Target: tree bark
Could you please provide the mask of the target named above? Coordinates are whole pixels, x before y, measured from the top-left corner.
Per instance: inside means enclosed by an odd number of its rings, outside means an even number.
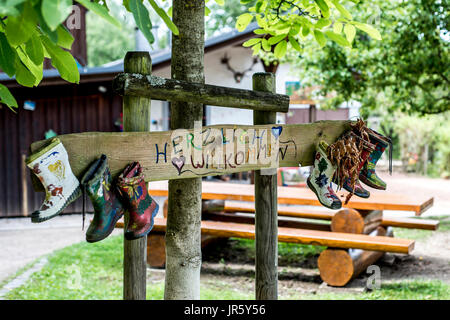
[[[191,178],[193,179],[175,180],[169,181],[169,200],[166,237],[166,260],[165,299],[169,300],[176,299],[200,299],[201,238],[201,178]],[[182,80],[198,83],[204,83],[204,20],[205,4],[204,0],[173,0],[173,21],[180,31],[178,36],[172,35],[172,51],[171,70],[173,79]],[[203,105],[198,103],[172,102],[171,107],[171,130],[180,128],[189,129],[194,127],[194,121],[202,121],[203,111]]]

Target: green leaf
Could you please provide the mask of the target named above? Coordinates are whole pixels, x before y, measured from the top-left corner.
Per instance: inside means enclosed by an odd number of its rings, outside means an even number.
[[[290,35],[288,36],[289,42],[294,49],[300,52],[302,52],[302,50],[298,42],[297,41],[293,36]]]
[[[268,39],[268,43],[271,45],[273,45],[277,43],[286,38],[287,34],[283,34],[279,35],[272,37]]]
[[[352,20],[352,15],[346,9],[346,8],[339,3],[338,0],[332,0],[332,2],[333,4],[343,17],[348,18],[346,19]]]
[[[30,38],[34,31],[36,26],[37,16],[31,6],[30,2],[25,3],[21,16],[15,17],[7,17],[5,29],[7,38],[12,47],[14,48],[26,42]]]
[[[24,46],[20,46],[17,51],[17,54],[19,57],[24,66],[30,71],[35,79],[34,86],[36,86],[39,84],[43,77],[43,58],[42,60],[39,64],[35,64],[26,53]]]
[[[209,16],[210,12],[211,14],[211,9],[209,9],[209,8],[205,6],[205,16]]]
[[[271,51],[271,46],[268,42],[267,39],[262,38],[262,41],[261,42],[263,50],[267,51],[267,52]]]
[[[241,15],[240,15],[237,20],[235,26],[237,30],[241,32],[244,31],[253,19],[253,16],[249,13],[245,13]]]
[[[255,34],[259,35],[266,34],[266,31],[262,29],[257,29],[253,31]]]
[[[333,31],[338,34],[340,34],[341,33],[343,28],[343,24],[340,22],[335,22],[333,26]]]
[[[44,46],[51,58],[51,62],[54,67],[58,70],[60,74],[63,79],[69,82],[75,83],[79,83],[80,76],[78,70],[77,65],[75,60],[70,53],[64,50],[52,42],[45,36],[41,36],[41,40]]]
[[[342,46],[351,47],[351,45],[349,41],[341,35],[339,34],[337,34],[332,31],[328,30],[329,31],[325,31],[326,36],[338,44]]]
[[[0,103],[3,103],[7,105],[10,109],[14,111],[12,108],[18,108],[18,106],[17,102],[14,97],[11,93],[7,87],[2,84],[0,84]]]
[[[44,53],[42,44],[39,36],[37,32],[25,43],[25,50],[28,56],[35,65],[39,65],[43,63],[44,57]]]
[[[344,28],[344,32],[349,43],[352,43],[356,34],[356,30],[354,26],[350,24],[346,24]]]
[[[252,47],[253,53],[253,55],[256,55],[261,49],[261,43],[262,42],[258,43]]]
[[[300,31],[301,26],[300,24],[296,24],[292,26],[291,27],[289,31],[289,35],[294,36],[296,36]]]
[[[302,36],[306,37],[310,32],[310,28],[308,26],[304,25],[303,24],[302,31]]]
[[[324,18],[328,18],[330,15],[329,7],[328,7],[327,3],[323,0],[315,0],[315,2],[319,7]]]
[[[42,15],[47,24],[51,30],[55,30],[68,16],[72,11],[72,0],[43,0],[41,7]]]
[[[367,33],[368,35],[377,40],[382,40],[381,34],[379,33],[380,32],[370,25],[354,21],[351,23],[357,28]]]
[[[318,44],[322,47],[325,45],[327,40],[322,32],[318,30],[314,30],[314,36]]]
[[[224,0],[215,0],[216,3],[220,6],[224,6]]]
[[[259,42],[261,42],[261,38],[254,38],[250,39],[246,41],[242,44],[245,47],[249,47],[254,45]]]
[[[108,10],[103,6],[95,2],[90,2],[90,0],[76,0],[86,8],[104,19],[110,23],[114,25],[119,28],[121,28],[121,23],[109,14]],[[140,1],[139,1],[142,6],[143,6],[142,2]],[[133,2],[134,1],[130,0],[129,3]]]
[[[140,0],[130,0],[129,5],[130,9],[133,14],[136,24],[146,38],[150,44],[154,42],[154,38],[152,32],[151,33],[152,25],[148,11]]]
[[[27,68],[26,67],[18,57],[15,64],[16,70],[16,81],[20,84],[27,87],[32,87],[36,84],[36,79],[32,72]]]
[[[15,52],[11,47],[7,40],[6,36],[2,33],[0,33],[0,67],[8,76],[12,77],[15,73],[15,69],[14,62],[16,58],[16,54]]]
[[[179,31],[175,24],[172,21],[165,11],[158,6],[154,0],[149,0],[150,3],[152,7],[155,11],[163,20],[166,24],[168,28],[172,31],[173,34],[178,35],[179,35]]]
[[[330,25],[331,24],[331,20],[322,18],[320,19],[319,19],[317,23],[313,26],[316,28],[321,29],[324,27],[326,27]]]
[[[58,39],[56,44],[66,49],[70,50],[72,46],[74,39],[72,35],[66,28],[64,25],[60,25],[57,29],[56,32],[57,30]]]
[[[287,48],[287,44],[286,40],[282,40],[284,41],[279,42],[276,46],[274,50],[274,53],[275,57],[280,58],[281,58],[285,55]]]
[[[40,10],[36,10],[38,11],[34,11],[37,13],[37,17],[39,25],[39,29],[40,29],[42,33],[46,34],[52,42],[56,44],[58,40],[58,34],[56,30],[52,31],[45,21]]]

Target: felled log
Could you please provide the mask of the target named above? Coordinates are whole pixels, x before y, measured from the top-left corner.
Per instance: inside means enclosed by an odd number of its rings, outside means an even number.
[[[382,219],[382,211],[378,210],[360,210],[358,211],[350,208],[346,208],[339,211],[332,217],[331,222],[331,230],[334,232],[352,233],[361,234],[369,234],[381,225]]]
[[[321,253],[318,259],[318,266],[321,279],[329,285],[339,287],[344,286],[349,282],[356,277],[383,256],[384,252],[355,249],[346,249],[328,248]],[[370,233],[370,236],[386,236],[393,237],[393,232],[391,227],[385,228],[380,226],[375,230]]]

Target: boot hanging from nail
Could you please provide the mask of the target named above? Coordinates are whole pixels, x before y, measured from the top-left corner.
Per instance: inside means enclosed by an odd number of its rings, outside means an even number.
[[[83,227],[84,225],[85,203],[85,195],[89,196],[94,208],[94,217],[86,233],[86,241],[91,243],[103,240],[111,234],[114,229],[117,222],[123,215],[124,211],[123,206],[115,192],[112,183],[112,178],[110,172],[106,155],[102,155],[99,159],[93,162],[81,180],[81,184],[83,192]]]
[[[32,213],[31,219],[33,223],[39,223],[50,219],[61,213],[67,206],[78,198],[81,194],[78,180],[73,173],[71,169],[66,149],[58,138],[54,138],[45,146],[28,157],[25,161],[27,165],[39,179],[45,190],[45,199],[39,210]]]
[[[310,175],[307,180],[307,185],[316,195],[320,203],[324,206],[331,209],[341,209],[342,204],[332,188],[331,180],[335,172],[336,168],[329,159],[327,155],[327,151],[328,145],[325,141],[321,141],[316,150],[314,162],[314,166]]]
[[[125,238],[128,240],[134,240],[146,236],[151,230],[153,228],[154,220],[159,208],[158,204],[151,197],[148,192],[147,184],[144,180],[144,176],[139,162],[135,162],[128,165],[120,175],[117,182],[117,186],[129,217],[125,233]]]

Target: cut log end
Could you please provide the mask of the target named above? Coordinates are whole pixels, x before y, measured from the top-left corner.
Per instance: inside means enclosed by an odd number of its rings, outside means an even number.
[[[323,251],[320,255],[318,259],[318,267],[320,271],[320,275],[322,280],[328,284],[332,286],[343,286],[349,282],[352,278],[354,274],[354,268],[353,261],[347,250],[337,249],[328,249]]]
[[[358,234],[362,234],[364,229],[364,220],[360,213],[355,210],[350,208],[346,208],[339,211],[333,216],[331,224],[331,230],[334,232],[353,233]]]

